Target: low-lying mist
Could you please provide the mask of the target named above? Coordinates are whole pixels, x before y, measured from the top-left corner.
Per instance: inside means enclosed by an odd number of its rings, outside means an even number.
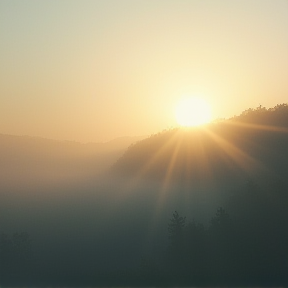
[[[275,240],[273,245],[280,248],[267,256],[278,268],[280,264],[285,268],[288,264],[281,258],[288,256],[288,248],[282,242],[288,240],[287,217],[287,134],[284,126],[273,123],[275,129],[262,124],[261,129],[253,123],[246,126],[237,121],[213,124],[202,131],[184,131],[177,130],[165,131],[138,142],[128,148],[132,139],[106,145],[67,143],[58,143],[48,140],[2,135],[0,139],[1,146],[0,223],[1,284],[66,285],[158,285],[232,284],[264,284],[269,274],[271,282],[279,284],[288,283],[282,272],[275,276],[275,269],[268,269],[263,259],[268,244],[262,239],[264,234],[270,239],[272,234],[281,241],[281,245]],[[220,263],[213,261],[218,257],[212,239],[218,238],[232,246],[230,255],[223,253],[230,259]],[[210,179],[199,161],[206,155],[206,164],[211,163],[216,176]],[[264,272],[259,271],[244,277],[241,273],[248,267],[253,268],[260,260]],[[223,281],[224,273],[233,261],[241,264],[238,268],[233,268],[228,282]],[[195,240],[197,245],[212,254],[199,256],[189,245]],[[245,253],[254,255],[252,260],[238,255],[243,242]],[[216,223],[222,223],[228,216],[233,220],[218,230]],[[278,113],[278,108],[272,111],[253,111],[248,113]],[[258,255],[249,252],[259,242]],[[201,262],[202,268],[197,270],[193,259]],[[199,157],[199,143],[203,144],[202,153]],[[229,155],[234,161],[226,161]],[[260,165],[249,166],[252,162]]]

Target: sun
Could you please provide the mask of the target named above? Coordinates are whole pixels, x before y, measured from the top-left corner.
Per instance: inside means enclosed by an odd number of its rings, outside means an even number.
[[[204,99],[195,97],[191,97],[187,98],[184,98],[179,101],[177,106],[176,107],[175,113],[176,119],[179,125],[186,127],[199,126],[207,123],[211,121],[211,110],[209,105]]]

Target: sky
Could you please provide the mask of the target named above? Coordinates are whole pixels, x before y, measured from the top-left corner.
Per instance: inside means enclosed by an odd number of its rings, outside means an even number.
[[[5,134],[38,136],[60,140],[73,140],[83,142],[101,142],[124,136],[149,135],[177,125],[175,118],[175,108],[180,99],[189,95],[204,98],[211,106],[212,118],[227,118],[240,114],[243,110],[261,105],[268,108],[288,101],[288,0],[0,0],[0,133]]]

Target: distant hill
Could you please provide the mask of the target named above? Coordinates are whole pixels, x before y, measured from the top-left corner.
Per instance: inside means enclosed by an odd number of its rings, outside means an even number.
[[[282,104],[270,109],[260,106],[255,109],[248,109],[241,114],[230,119],[209,124],[203,127],[186,129],[176,128],[153,135],[129,147],[119,160],[112,166],[112,174],[128,177],[136,177],[161,181],[168,183],[181,183],[185,185],[214,185],[215,183],[239,180],[239,184],[252,177],[267,175],[284,179],[288,174],[288,104]]]
[[[117,158],[134,142],[138,141],[142,137],[121,137],[105,143],[90,143],[84,144],[71,141],[58,141],[36,137],[22,136],[17,136],[0,134],[0,181],[1,187],[5,186],[24,184],[30,185],[47,183],[52,184],[63,181],[75,181],[82,179],[92,178],[99,173],[108,169]]]

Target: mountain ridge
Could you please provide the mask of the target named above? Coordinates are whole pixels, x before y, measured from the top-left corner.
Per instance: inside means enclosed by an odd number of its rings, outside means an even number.
[[[255,109],[248,109],[238,116],[225,120],[208,124],[200,128],[183,129],[179,128],[170,129],[151,136],[129,147],[113,166],[111,172],[118,175],[128,177],[142,177],[148,179],[155,179],[159,181],[167,181],[186,182],[207,182],[207,176],[214,178],[218,181],[225,181],[230,178],[248,179],[260,174],[273,174],[284,178],[288,171],[288,161],[284,160],[288,157],[288,104],[281,104],[269,109],[260,106]]]
[[[24,186],[42,182],[49,183],[68,181],[72,182],[77,179],[93,178],[107,170],[125,150],[132,143],[139,140],[139,137],[123,137],[112,140],[106,143],[88,143],[86,144],[73,141],[60,141],[56,140],[30,136],[20,136],[5,134],[0,134],[0,180],[2,186],[8,185],[8,186],[22,183]]]

